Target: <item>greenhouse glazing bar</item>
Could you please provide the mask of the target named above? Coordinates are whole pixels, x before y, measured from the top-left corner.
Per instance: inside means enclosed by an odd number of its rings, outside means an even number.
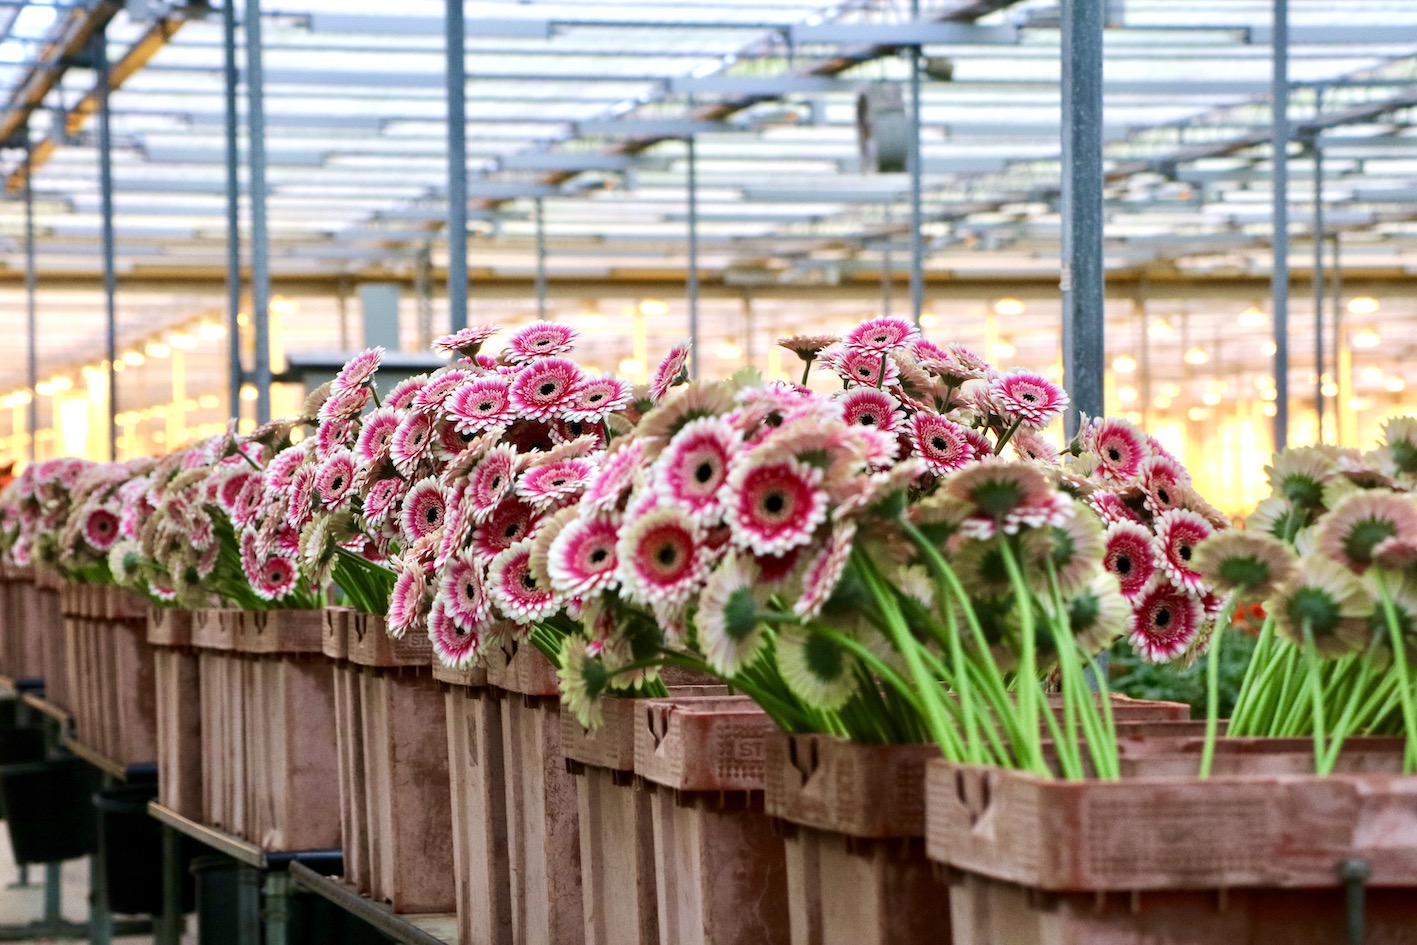
[[[467,213],[466,75],[465,52],[465,34],[463,0],[446,0],[446,77],[448,108],[447,128],[448,142],[449,255],[448,270],[448,290],[450,317],[450,330],[455,332],[466,327],[468,314]]]
[[[30,398],[27,407],[27,457],[32,462],[36,461],[36,433],[38,421],[38,397],[35,391],[38,382],[37,345],[37,284],[32,176],[33,168],[33,146],[26,119],[24,128],[26,169],[24,187],[25,240],[25,277],[27,341],[26,362],[27,385],[30,392]]]
[[[91,46],[96,79],[98,131],[98,151],[100,186],[104,294],[105,298],[105,355],[107,362],[107,436],[109,461],[117,461],[117,411],[116,274],[114,254],[113,191],[110,117],[110,76],[107,52],[106,27],[95,32]]]
[[[1274,422],[1274,448],[1276,452],[1286,449],[1288,433],[1288,304],[1289,300],[1288,231],[1288,142],[1289,138],[1288,109],[1288,0],[1274,0],[1272,149],[1273,153],[1273,218],[1272,313],[1275,345],[1274,368],[1276,407]]]
[[[247,0],[244,9],[247,61],[249,191],[252,286],[252,320],[255,330],[254,382],[256,389],[256,423],[265,425],[271,418],[271,383],[269,306],[270,290],[266,204],[263,51],[259,0]]]
[[[687,216],[688,220],[687,271],[686,283],[691,351],[689,365],[690,377],[698,380],[701,355],[699,348],[699,276],[697,158],[695,136],[691,135],[686,139],[687,151]]]
[[[922,107],[921,78],[922,47],[917,43],[910,48],[911,125],[907,144],[910,181],[911,220],[910,224],[911,252],[910,284],[912,320],[918,327],[923,312],[924,292],[923,266],[924,258],[922,195],[921,113]],[[919,27],[920,0],[912,0],[912,21]]]
[[[1323,443],[1324,399],[1322,391],[1325,364],[1324,347],[1324,207],[1324,173],[1323,156],[1317,132],[1311,141],[1314,176],[1313,245],[1314,252],[1312,281],[1314,297],[1314,321],[1315,337],[1314,342],[1315,364],[1314,399],[1317,419],[1315,441]],[[1317,96],[1321,103],[1322,91],[1318,89]]]
[[[239,316],[241,297],[241,257],[240,234],[238,121],[237,106],[239,75],[236,54],[236,27],[235,0],[224,0],[223,11],[225,156],[227,289],[228,323],[227,352],[229,383],[229,416],[238,418],[241,413],[240,394],[244,378],[243,373]]]

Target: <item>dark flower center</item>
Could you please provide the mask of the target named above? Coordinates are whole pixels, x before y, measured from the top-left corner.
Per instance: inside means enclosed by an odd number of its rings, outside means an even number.
[[[548,381],[541,384],[538,390],[541,396],[548,397],[554,394],[559,386],[555,382]]]
[[[662,566],[666,568],[672,567],[679,560],[679,550],[676,544],[664,544],[659,547],[655,554],[656,561]]]
[[[435,506],[430,506],[425,513],[425,519],[429,525],[437,524],[441,517],[441,510]]]
[[[1023,393],[1020,399],[1031,404],[1037,402],[1038,398],[1034,393]]]
[[[477,405],[477,410],[483,412],[489,412],[493,410],[495,406],[495,402],[488,400],[484,400]]]
[[[592,550],[588,556],[589,562],[594,565],[598,565],[604,562],[608,556],[608,550],[602,547],[599,547]]]
[[[1114,462],[1118,462],[1121,460],[1122,456],[1120,451],[1114,447],[1107,448],[1107,454],[1109,459]]]
[[[936,435],[931,438],[930,443],[933,448],[939,452],[943,452],[947,451],[949,445],[947,440],[942,435]]]
[[[1130,557],[1126,555],[1118,555],[1115,560],[1114,565],[1116,572],[1121,575],[1128,575],[1132,568],[1132,562]]]
[[[475,600],[478,595],[478,590],[476,585],[472,582],[466,582],[464,585],[464,589],[465,597],[469,600]]]
[[[1389,519],[1367,518],[1356,523],[1344,538],[1343,543],[1344,552],[1350,559],[1363,564],[1371,563],[1373,549],[1384,540],[1397,535],[1397,526]]]
[[[771,514],[779,514],[787,507],[787,499],[781,492],[771,492],[765,496],[762,503],[764,510]]]
[[[1171,609],[1167,608],[1161,608],[1154,614],[1153,623],[1159,628],[1166,628],[1170,623],[1172,619]]]
[[[1177,550],[1177,554],[1181,559],[1181,560],[1189,562],[1192,556],[1192,545],[1182,543]]]
[[[694,478],[701,484],[706,484],[713,478],[714,472],[714,465],[710,462],[706,460],[696,466],[694,474]]]
[[[332,479],[331,486],[332,491],[337,492],[341,490],[343,486],[344,480],[342,476],[337,475]]]
[[[521,577],[521,584],[524,589],[528,591],[533,591],[537,590],[537,583],[534,577],[530,571],[524,571]]]
[[[504,529],[504,535],[509,539],[515,538],[515,536],[521,531],[521,523],[517,522],[512,522]]]

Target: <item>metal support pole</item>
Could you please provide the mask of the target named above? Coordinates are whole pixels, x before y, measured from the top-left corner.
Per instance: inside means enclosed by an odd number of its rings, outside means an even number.
[[[291,881],[288,873],[283,871],[274,871],[266,873],[265,886],[265,936],[264,945],[287,945],[288,937],[289,901],[291,890]]]
[[[1333,382],[1337,390],[1339,381],[1339,369],[1343,339],[1343,318],[1344,314],[1340,235],[1335,233],[1332,240],[1332,271],[1333,275],[1332,298],[1332,348]],[[1335,397],[1333,409],[1334,421],[1334,445],[1341,445],[1343,441],[1343,405],[1339,397]]]
[[[1276,396],[1276,412],[1274,420],[1274,450],[1279,451],[1288,445],[1288,305],[1289,301],[1288,234],[1288,143],[1289,139],[1288,108],[1288,0],[1274,0],[1273,23],[1273,78],[1272,139],[1273,161],[1273,226],[1272,301],[1275,348],[1274,369]]]
[[[923,276],[924,254],[922,198],[921,112],[922,106],[921,82],[922,54],[920,45],[913,45],[910,50],[911,127],[907,145],[907,159],[910,181],[911,220],[910,225],[911,253],[910,285],[912,320],[914,324],[919,325],[923,309],[924,287]],[[920,14],[920,0],[911,0],[912,19],[918,21]]]
[[[184,923],[181,896],[183,881],[181,855],[181,836],[170,826],[165,824],[161,826],[162,846],[162,893],[163,911],[155,927],[154,945],[180,945]]]
[[[97,94],[98,148],[100,187],[104,294],[105,298],[105,356],[107,360],[107,378],[108,456],[110,461],[117,460],[117,351],[116,272],[115,261],[109,93],[110,79],[105,30],[100,28],[92,42]]]
[[[35,238],[33,196],[33,177],[34,171],[32,146],[26,125],[26,168],[24,189],[25,245],[26,336],[27,340],[26,359],[27,384],[30,391],[30,399],[27,412],[28,422],[27,454],[31,462],[37,461],[36,436],[38,417],[38,395],[35,390],[38,380],[37,309],[37,278],[35,256]]]
[[[89,921],[89,945],[110,945],[114,932],[112,915],[109,906],[106,878],[105,864],[108,853],[108,843],[101,826],[98,832],[96,849],[89,859],[90,866]],[[109,780],[106,776],[104,782],[106,787]]]
[[[687,140],[687,210],[688,224],[687,295],[691,352],[689,366],[690,378],[698,380],[700,359],[699,342],[699,272],[697,166],[695,138],[691,135]]]
[[[1065,383],[1072,400],[1065,419],[1065,433],[1069,439],[1077,432],[1081,415],[1100,416],[1104,409],[1103,367],[1105,351],[1103,233],[1102,117],[1103,109],[1103,5],[1089,0],[1065,0],[1062,7],[1062,169],[1063,253],[1061,281],[1063,296],[1063,347]]]
[[[1314,318],[1315,390],[1316,428],[1315,443],[1323,443],[1324,400],[1322,389],[1325,359],[1324,354],[1324,207],[1324,171],[1322,151],[1317,132],[1311,143],[1314,172],[1314,214],[1313,225],[1314,257],[1313,268]]]
[[[238,867],[236,915],[236,938],[238,945],[262,945],[261,910],[261,884],[262,874],[258,869],[244,864]]]
[[[252,296],[252,319],[255,330],[254,383],[257,389],[256,422],[261,425],[271,420],[271,383],[269,306],[270,290],[266,204],[263,61],[260,0],[245,0],[245,21],[247,65],[247,108]]]
[[[545,243],[543,198],[537,197],[534,202],[535,248],[535,291],[538,319],[542,320],[546,319],[547,292],[546,247]]]
[[[463,0],[446,0],[446,78],[447,82],[449,175],[448,191],[449,209],[449,245],[448,290],[451,332],[466,328],[468,318],[467,211],[467,182],[465,33]]]
[[[227,352],[229,383],[229,416],[239,418],[241,411],[240,393],[244,377],[242,361],[239,316],[241,300],[241,270],[238,120],[237,105],[239,76],[236,53],[236,18],[233,0],[224,0],[222,13],[224,58],[226,210],[228,335]]]
[[[890,317],[892,313],[893,289],[892,254],[890,248],[890,231],[891,217],[889,205],[885,210],[886,235],[882,251],[881,287],[882,299],[882,307],[881,316]]]
[[[45,928],[58,929],[62,921],[62,863],[49,863],[44,865],[44,913],[43,924]]]

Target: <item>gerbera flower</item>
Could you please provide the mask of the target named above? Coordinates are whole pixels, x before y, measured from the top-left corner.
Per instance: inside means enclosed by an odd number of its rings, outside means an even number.
[[[718,673],[731,677],[753,662],[765,644],[765,626],[759,618],[761,607],[757,590],[758,572],[751,556],[734,551],[709,575],[699,596],[695,621],[700,645],[709,664]]]
[[[910,323],[898,318],[888,317],[878,317],[861,323],[845,335],[842,344],[849,349],[885,353],[909,346],[919,335],[918,329]]]
[[[1069,397],[1060,387],[1039,374],[1021,368],[1010,372],[996,375],[990,380],[986,395],[990,405],[1007,425],[1037,430],[1046,426],[1065,411],[1069,403]]]
[[[332,395],[361,388],[370,383],[381,363],[386,350],[382,347],[376,346],[365,350],[348,361],[334,379],[330,389]]]
[[[1214,529],[1201,515],[1182,509],[1173,509],[1160,514],[1155,521],[1157,562],[1176,586],[1196,594],[1202,590],[1203,578],[1196,569],[1193,559],[1196,546],[1214,533]]]
[[[272,488],[280,490],[288,488],[295,473],[309,457],[309,440],[301,445],[284,450],[272,459],[265,471],[266,479]]]
[[[614,378],[595,378],[582,381],[574,390],[571,402],[563,412],[564,419],[589,423],[600,422],[606,415],[622,409],[629,404],[631,397],[631,387],[627,382]]]
[[[362,515],[372,525],[377,526],[384,522],[395,507],[401,505],[406,485],[404,480],[396,478],[380,479],[369,487],[363,498]]]
[[[529,419],[547,419],[557,416],[574,402],[575,389],[584,379],[583,371],[573,361],[557,356],[538,360],[520,370],[512,381],[509,390],[510,404],[522,417]]]
[[[722,491],[734,453],[741,447],[741,435],[726,421],[718,418],[704,417],[690,422],[679,431],[656,461],[651,472],[655,492],[667,502],[678,504],[700,523],[709,524],[722,513]]]
[[[433,645],[434,653],[443,665],[456,669],[465,668],[476,659],[482,648],[482,638],[479,632],[481,625],[463,624],[454,618],[448,598],[441,594],[434,600],[427,618],[427,635]]]
[[[466,358],[472,359],[476,357],[483,343],[494,335],[500,330],[498,326],[491,324],[484,324],[464,328],[456,332],[441,337],[434,342],[433,347],[437,351],[449,354],[459,354]]]
[[[563,640],[558,677],[562,703],[584,729],[598,729],[603,723],[602,698],[611,681],[610,673],[598,655],[591,655],[588,649],[597,645],[575,636],[568,636]]]
[[[659,507],[651,510],[628,522],[621,532],[616,548],[622,592],[634,600],[649,604],[659,602],[674,604],[686,602],[697,587],[705,566],[701,545],[701,529],[685,511],[671,507]]]
[[[1417,417],[1396,417],[1388,420],[1382,427],[1385,446],[1394,466],[1398,472],[1410,475],[1417,471]]]
[[[695,419],[724,415],[733,409],[735,400],[733,391],[728,384],[719,382],[682,386],[673,391],[645,415],[635,427],[635,438],[644,444],[646,455],[654,457],[680,429]]]
[[[420,411],[413,411],[406,415],[395,432],[390,449],[390,457],[398,470],[406,475],[411,474],[422,464],[432,458],[434,418],[430,414]]]
[[[1015,593],[1015,588],[999,542],[995,540],[970,539],[962,541],[953,548],[950,561],[962,585],[973,599],[1003,599]],[[1025,574],[1032,584],[1038,584],[1041,571],[1037,569],[1026,569]]]
[[[1211,586],[1221,591],[1244,595],[1245,599],[1263,598],[1273,593],[1277,586],[1289,580],[1296,568],[1296,560],[1288,547],[1268,534],[1256,531],[1229,529],[1215,533],[1196,547],[1192,565]]]
[[[515,623],[526,625],[549,616],[559,608],[559,603],[550,588],[537,581],[530,565],[531,540],[521,540],[498,554],[489,565],[487,578],[489,595],[504,616]]]
[[[483,555],[494,556],[517,542],[532,535],[537,517],[536,512],[532,507],[514,496],[501,502],[486,519],[476,527],[473,533],[474,548]]]
[[[1048,438],[1037,432],[1020,428],[1010,439],[1008,445],[1018,459],[1054,466],[1059,462],[1060,456],[1059,450]]]
[[[970,506],[970,514],[960,526],[962,531],[979,538],[990,538],[999,531],[1014,535],[1022,526],[1039,527],[1046,524],[1062,524],[1071,512],[1070,500],[1051,489],[1046,474],[1036,466],[1022,462],[985,458],[950,475],[944,482],[944,493],[966,503]]]
[[[362,386],[333,393],[320,408],[317,415],[319,422],[324,423],[357,419],[371,399],[371,390]]]
[[[802,592],[793,606],[793,613],[805,620],[814,619],[821,611],[839,584],[849,559],[857,529],[855,519],[843,519],[834,522],[826,541],[804,570],[802,577]]]
[[[85,540],[94,550],[104,552],[110,549],[118,538],[119,518],[105,507],[93,508],[83,519],[83,532]]]
[[[1052,561],[1061,595],[1071,597],[1088,585],[1101,567],[1106,548],[1101,523],[1090,511],[1076,506],[1075,511],[1064,523],[1052,525],[1027,533],[1029,550],[1038,556],[1039,563]]]
[[[1139,523],[1123,520],[1108,525],[1103,534],[1104,550],[1102,562],[1105,569],[1117,577],[1123,595],[1130,600],[1136,598],[1147,586],[1156,572],[1156,551],[1151,533]]]
[[[740,462],[731,470],[725,482],[724,508],[726,521],[732,530],[732,542],[759,554],[779,554],[809,542],[815,529],[827,519],[828,494],[821,487],[823,471],[794,458],[780,460],[761,460]]]
[[[439,599],[448,615],[461,629],[468,630],[477,627],[491,618],[491,602],[486,592],[481,565],[475,552],[463,552],[452,556],[447,561],[438,585]]]
[[[1104,571],[1095,574],[1091,580],[1067,601],[1068,626],[1079,647],[1087,654],[1094,655],[1107,649],[1117,639],[1132,632],[1135,619],[1132,606],[1121,592],[1118,580],[1114,574]]]
[[[397,383],[384,399],[384,407],[398,411],[410,409],[425,385],[429,382],[429,375],[422,374],[407,378]]]
[[[455,460],[478,438],[478,433],[459,431],[450,419],[440,418],[435,423],[434,433],[435,455],[443,467]]]
[[[1297,506],[1312,511],[1321,507],[1323,496],[1323,485],[1336,473],[1337,465],[1331,456],[1316,447],[1294,447],[1286,450],[1276,455],[1272,465],[1265,468],[1269,483],[1275,494],[1284,497]]]
[[[1306,636],[1311,637],[1318,653],[1325,658],[1335,658],[1361,649],[1367,643],[1369,619],[1374,610],[1372,600],[1359,579],[1339,562],[1322,555],[1309,555],[1300,562],[1298,572],[1289,579],[1267,603],[1266,610],[1274,618],[1276,631],[1295,645],[1306,646]]]
[[[501,444],[490,448],[468,475],[466,496],[472,507],[472,520],[479,523],[485,521],[491,516],[514,485],[517,454],[509,445]]]
[[[691,345],[687,339],[673,346],[667,355],[657,366],[650,383],[650,392],[652,401],[657,404],[664,399],[670,389],[688,381],[688,373],[687,366]]]
[[[975,442],[969,437],[967,428],[954,423],[937,414],[925,413],[915,413],[908,422],[909,439],[916,455],[920,457],[931,471],[940,474],[958,470],[982,458]]]
[[[501,357],[508,363],[520,365],[528,363],[538,358],[566,353],[572,349],[579,333],[575,329],[563,324],[541,321],[532,324],[512,334]]]
[[[415,483],[404,498],[400,523],[406,540],[411,544],[436,533],[443,527],[446,510],[443,489],[436,478],[428,478]]]
[[[420,388],[412,403],[412,409],[426,411],[435,411],[442,407],[454,392],[477,375],[470,371],[457,368],[450,368],[436,374]]]
[[[401,639],[409,630],[418,630],[423,626],[429,601],[429,591],[426,572],[420,563],[413,561],[404,563],[399,569],[390,597],[387,631],[392,638]]]
[[[1130,642],[1144,660],[1155,663],[1169,662],[1186,653],[1200,630],[1201,618],[1201,605],[1192,595],[1174,585],[1158,573],[1149,584],[1133,601],[1135,620],[1130,636]]]
[[[810,706],[823,711],[832,711],[842,708],[856,692],[858,677],[855,657],[834,640],[812,629],[788,626],[778,636],[775,654],[779,670],[789,689]]]
[[[260,566],[257,578],[252,587],[257,596],[266,601],[277,601],[290,595],[296,588],[298,576],[298,569],[293,559],[277,555],[266,559]]]
[[[573,458],[554,463],[539,465],[525,471],[516,481],[515,492],[535,508],[543,509],[559,502],[563,502],[580,493],[594,471],[594,465],[589,459]]]
[[[547,570],[553,590],[568,598],[583,598],[614,586],[617,566],[616,547],[620,528],[613,522],[600,518],[575,518],[565,525],[550,546],[547,563]]]
[[[865,426],[891,433],[895,432],[899,425],[898,403],[889,393],[872,388],[854,388],[843,392],[838,397],[844,422],[851,425]]]
[[[1245,523],[1248,530],[1264,532],[1272,535],[1282,541],[1293,542],[1295,538],[1310,522],[1310,515],[1304,510],[1295,506],[1287,499],[1275,495],[1260,501]]]
[[[1098,419],[1091,422],[1082,437],[1087,448],[1099,457],[1098,469],[1103,477],[1115,482],[1129,482],[1137,478],[1142,464],[1150,455],[1144,437],[1135,427],[1125,421],[1114,419]]]
[[[942,378],[945,382],[954,387],[959,387],[969,380],[983,378],[992,368],[986,361],[963,346],[955,343],[945,345],[943,351],[917,350],[917,356],[926,370]]]
[[[1189,485],[1190,479],[1183,466],[1175,459],[1153,453],[1142,461],[1139,472],[1139,482],[1144,493],[1145,506],[1154,516],[1178,507],[1182,497],[1182,487]]]
[[[1373,563],[1374,549],[1385,540],[1394,539],[1405,545],[1417,544],[1417,509],[1410,496],[1387,491],[1369,490],[1349,494],[1319,520],[1317,527],[1317,550],[1327,558],[1341,563],[1360,575]]]
[[[509,378],[499,375],[491,375],[475,378],[465,382],[452,392],[445,402],[445,407],[456,428],[463,432],[474,432],[504,426],[515,419],[516,414],[511,402]]]
[[[352,446],[358,438],[359,421],[356,417],[347,419],[332,419],[320,422],[314,437],[314,453],[317,459],[322,459],[335,452]]]
[[[899,371],[895,363],[881,354],[869,351],[843,349],[829,352],[820,358],[821,362],[849,384],[871,387],[882,387],[896,383],[899,377]]]
[[[354,455],[349,450],[341,450],[329,456],[319,467],[314,482],[314,488],[322,505],[329,510],[345,505],[352,496],[355,481],[356,467]]]
[[[799,334],[776,339],[776,344],[781,347],[795,354],[801,359],[809,364],[823,351],[839,341],[839,336],[832,334]]]

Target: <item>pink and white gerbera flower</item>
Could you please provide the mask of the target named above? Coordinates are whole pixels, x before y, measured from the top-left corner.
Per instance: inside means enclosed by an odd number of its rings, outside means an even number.
[[[826,542],[807,566],[802,579],[802,592],[793,607],[794,613],[807,620],[815,618],[830,598],[840,580],[849,560],[857,527],[853,519],[845,519],[834,523]]]
[[[650,383],[651,399],[656,403],[663,399],[674,386],[687,382],[689,377],[687,367],[691,344],[687,339],[674,345],[657,366]]]
[[[884,353],[906,347],[918,337],[919,333],[915,326],[899,318],[887,317],[878,317],[860,323],[845,336],[842,343],[848,349],[860,350]]]
[[[298,579],[298,569],[293,559],[279,555],[268,557],[260,566],[251,589],[263,600],[273,602],[287,597],[295,590]]]
[[[439,583],[438,596],[449,616],[462,629],[469,630],[479,627],[491,618],[491,601],[487,594],[482,567],[475,552],[467,551],[449,557]]]
[[[517,451],[508,445],[500,444],[491,448],[468,474],[466,497],[471,504],[473,521],[480,523],[487,520],[514,486]]]
[[[426,616],[429,594],[426,571],[418,561],[406,561],[400,567],[390,597],[390,606],[387,623],[387,632],[396,639],[402,638],[408,631],[420,629]]]
[[[651,472],[655,490],[664,501],[682,507],[697,521],[703,524],[712,524],[722,512],[722,491],[734,453],[741,447],[741,435],[733,426],[721,418],[703,417],[692,421],[678,431],[655,463]]]
[[[453,368],[436,375],[420,388],[412,403],[412,408],[418,410],[436,410],[442,407],[450,396],[461,386],[477,375],[470,371],[457,368]]]
[[[1183,466],[1171,456],[1154,453],[1142,462],[1138,478],[1144,493],[1144,501],[1147,508],[1155,516],[1178,506],[1182,499],[1185,486],[1189,485],[1189,477]]]
[[[610,520],[599,518],[577,518],[565,525],[550,546],[547,563],[547,569],[553,589],[567,598],[584,598],[594,593],[614,587],[617,567],[616,546],[619,536],[619,526]]]
[[[566,500],[580,493],[594,471],[594,462],[583,458],[573,458],[528,468],[516,481],[515,491],[534,508],[543,509]]]
[[[402,506],[401,525],[406,540],[411,544],[437,532],[443,527],[446,511],[446,500],[442,488],[437,479],[429,478],[414,484],[405,497]]]
[[[1041,429],[1060,416],[1069,404],[1069,397],[1059,386],[1037,373],[1021,369],[994,376],[991,380],[986,395],[991,406],[1006,423],[1032,429]]]
[[[499,553],[518,541],[531,537],[534,533],[538,516],[534,508],[516,497],[509,497],[499,504],[485,520],[474,529],[473,536],[473,547],[481,554],[491,556]]]
[[[594,378],[583,381],[574,391],[571,404],[563,413],[564,419],[586,423],[598,422],[609,414],[621,409],[629,403],[632,391],[628,382],[615,378]]]
[[[810,541],[817,527],[827,519],[828,493],[821,487],[823,471],[791,457],[780,459],[751,459],[738,463],[726,479],[724,503],[727,523],[731,527],[733,543],[757,554],[780,554]]]
[[[941,474],[961,469],[982,457],[977,444],[968,435],[971,431],[936,414],[918,413],[911,417],[908,424],[909,438],[915,454],[921,458],[932,472]]]
[[[371,399],[371,392],[368,387],[360,386],[333,393],[320,407],[316,417],[322,422],[357,419]]]
[[[428,412],[414,411],[406,415],[395,432],[390,449],[390,457],[398,470],[406,475],[413,473],[421,464],[431,459],[433,449],[434,419]]]
[[[531,569],[532,541],[523,539],[498,554],[489,565],[487,578],[490,597],[504,616],[516,623],[525,625],[547,617],[559,609],[560,603],[549,586],[542,586]]]
[[[372,525],[378,526],[387,520],[392,511],[402,503],[407,483],[399,478],[379,479],[370,486],[364,496],[362,513],[365,519]]]
[[[1129,483],[1136,479],[1143,463],[1150,454],[1142,433],[1130,424],[1122,420],[1103,418],[1092,422],[1084,433],[1085,448],[1098,456],[1098,472],[1106,479],[1119,483]]]
[[[396,384],[384,400],[383,406],[395,410],[401,411],[411,408],[418,395],[429,381],[429,376],[425,374],[407,378]]]
[[[1156,572],[1155,551],[1152,534],[1139,523],[1128,521],[1117,521],[1107,527],[1104,533],[1104,549],[1103,567],[1117,577],[1123,596],[1131,601],[1146,588]]]
[[[357,468],[353,454],[347,450],[341,450],[329,456],[318,468],[314,486],[322,505],[327,509],[335,509],[344,506],[352,496]]]
[[[897,431],[901,417],[897,400],[885,391],[867,387],[858,387],[841,392],[838,396],[844,422],[851,425],[869,427],[889,433]]]
[[[538,360],[519,370],[510,387],[510,401],[521,417],[529,419],[546,419],[559,416],[574,403],[574,391],[584,378],[583,371],[572,361],[558,356]]]
[[[613,512],[635,483],[636,476],[644,466],[644,455],[643,442],[632,439],[626,446],[607,454],[589,483],[581,500],[581,507],[593,513]]]
[[[646,604],[675,605],[685,603],[696,590],[707,566],[701,543],[702,530],[684,510],[660,506],[630,520],[621,532],[615,549],[622,590],[630,598]]]
[[[347,362],[332,382],[330,390],[333,395],[346,391],[355,390],[369,384],[380,365],[386,350],[382,347],[377,346],[365,350]]]
[[[440,594],[435,600],[427,618],[428,636],[432,643],[435,654],[444,665],[457,669],[464,668],[475,660],[482,646],[481,625],[464,625],[453,617],[447,598]]]
[[[1194,568],[1192,561],[1196,547],[1214,532],[1214,528],[1198,513],[1184,509],[1173,509],[1161,513],[1155,521],[1157,557],[1171,582],[1181,589],[1193,593],[1198,593],[1203,590],[1203,577]]]
[[[83,520],[83,530],[85,541],[96,551],[106,551],[112,547],[118,537],[119,529],[119,517],[105,508],[99,507],[91,510]]]
[[[434,350],[449,354],[460,354],[467,358],[475,358],[483,343],[499,331],[499,326],[492,324],[469,326],[451,334],[443,336],[433,343]]]
[[[835,372],[840,377],[850,384],[867,387],[882,387],[894,384],[899,378],[899,369],[892,360],[879,353],[865,350],[842,349],[822,355],[819,361]]]
[[[382,407],[372,412],[365,418],[354,448],[355,454],[362,463],[371,464],[389,455],[393,440],[402,418],[400,412],[390,407]]]
[[[512,364],[526,364],[538,358],[562,354],[571,350],[579,333],[572,327],[562,324],[540,321],[519,330],[510,337],[502,356],[505,361]]]
[[[1129,639],[1132,645],[1146,661],[1158,663],[1171,661],[1185,653],[1200,631],[1202,615],[1201,604],[1196,598],[1175,586],[1158,573],[1133,603],[1135,620]]]
[[[503,426],[515,419],[516,412],[511,403],[509,379],[500,375],[490,375],[472,379],[459,387],[446,401],[446,409],[458,430],[465,432],[474,432]]]

